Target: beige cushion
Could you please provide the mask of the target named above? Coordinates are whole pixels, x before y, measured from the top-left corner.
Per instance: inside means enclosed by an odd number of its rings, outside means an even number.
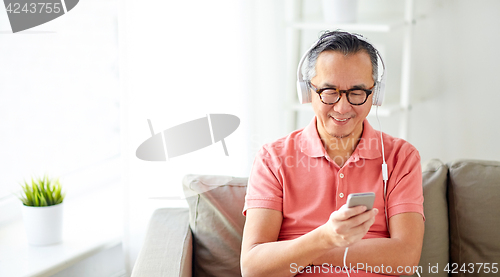
[[[497,263],[496,267],[499,268],[500,258],[500,207],[499,203],[500,189],[500,162],[471,160],[459,160],[449,164],[450,180],[449,191],[450,236],[451,240],[450,263],[456,263],[460,266],[464,264],[475,263],[490,263],[489,267],[491,271],[491,263]],[[494,274],[487,274],[481,269],[481,274],[473,276],[496,276],[500,273]],[[479,265],[475,265],[476,273]]]
[[[423,182],[424,204],[424,214],[426,218],[424,239],[420,262],[419,265],[422,266],[423,276],[429,275],[429,263],[432,266],[439,265],[439,267],[443,267],[448,263],[449,257],[448,213],[447,198],[447,179],[448,167],[439,160],[434,159],[423,165],[422,174]],[[448,276],[448,273],[439,268],[438,272],[430,275],[437,277],[444,276]]]
[[[184,192],[189,205],[190,215],[190,225],[194,238],[194,253],[193,270],[194,276],[202,277],[207,276],[241,276],[240,265],[240,255],[243,229],[245,218],[242,214],[247,183],[247,178],[237,178],[226,176],[192,175],[187,175],[183,180]]]

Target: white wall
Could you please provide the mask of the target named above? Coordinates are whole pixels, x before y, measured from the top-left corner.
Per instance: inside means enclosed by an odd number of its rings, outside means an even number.
[[[126,161],[124,172],[126,183],[126,225],[124,246],[130,270],[142,244],[148,220],[153,210],[159,207],[176,206],[186,206],[181,186],[182,178],[185,174],[222,174],[248,177],[254,154],[262,144],[287,134],[283,122],[284,117],[283,78],[285,68],[283,46],[284,35],[283,28],[283,1],[235,1],[231,0],[207,1],[194,0],[179,2],[163,2],[152,12],[147,5],[138,7],[135,1],[125,1],[121,13],[121,70],[124,112],[122,116],[123,150]],[[146,119],[151,119],[156,132],[202,117],[209,113],[227,113],[237,115],[241,121],[240,127],[225,140],[230,156],[224,156],[221,143],[163,162],[147,162],[135,158],[135,149],[151,135]]]
[[[413,33],[411,78],[412,109],[410,116],[409,141],[419,149],[423,162],[437,157],[445,162],[461,158],[498,160],[500,156],[500,148],[497,143],[499,117],[494,113],[497,105],[500,101],[500,94],[495,91],[495,81],[500,70],[500,55],[496,49],[500,41],[498,34],[500,1],[490,0],[469,1],[465,0],[415,0],[415,14],[417,19]],[[389,34],[364,33],[381,51],[385,58],[388,69],[388,78],[385,105],[398,102],[400,81],[402,28],[392,30]],[[360,0],[358,8],[361,20],[366,17],[373,17],[378,13],[391,16],[403,16],[404,1],[394,0]],[[388,118],[381,118],[383,132],[397,136],[399,128],[398,113]],[[313,19],[321,16],[321,1],[312,0],[305,2],[305,16]],[[317,37],[318,31],[309,31],[305,40],[311,40]],[[376,120],[369,118],[373,126],[378,129]]]
[[[468,0],[450,1],[429,1],[417,2],[417,7],[430,9],[428,17],[416,25],[414,55],[415,60],[413,90],[416,94],[422,91],[422,98],[429,100],[421,105],[416,104],[412,114],[411,140],[420,151],[423,159],[439,158],[445,161],[462,158],[499,160],[500,150],[498,143],[500,117],[497,113],[500,97],[496,87],[500,70],[500,56],[498,49],[500,39],[498,35],[500,2],[492,0],[466,1]]]
[[[142,244],[149,217],[155,208],[171,206],[186,206],[182,190],[182,177],[187,174],[204,174],[246,176],[249,165],[247,151],[249,123],[248,108],[248,96],[251,90],[248,78],[252,73],[247,70],[250,60],[248,56],[250,40],[245,36],[248,32],[244,3],[232,1],[148,1],[141,4],[133,0],[122,2],[121,19],[121,76],[123,91],[122,137],[125,162],[125,201],[126,205],[124,246],[129,270],[133,264]],[[189,121],[204,117],[213,113],[233,114],[241,119],[239,128],[225,140],[229,156],[225,156],[222,144],[218,142],[206,148],[161,162],[140,161],[135,155],[137,147],[151,136],[147,119],[151,119],[155,134]]]
[[[500,1],[490,0],[469,1],[465,0],[414,0],[417,20],[414,29],[412,51],[412,72],[411,89],[413,109],[410,113],[409,141],[417,147],[424,162],[434,158],[447,162],[457,159],[480,159],[497,160],[500,155],[500,148],[497,143],[499,116],[495,114],[500,97],[494,88],[500,68],[500,55],[496,49],[500,41],[498,34]],[[394,118],[381,118],[383,131],[397,135],[398,123],[397,114]],[[394,7],[392,0],[376,1],[360,1],[373,9],[381,9]],[[390,68],[388,82],[397,83],[399,78],[398,73],[400,69],[398,64],[391,60],[392,64]],[[389,101],[398,91],[388,92],[394,95],[388,95]],[[398,34],[394,31],[393,43]]]
[[[105,179],[107,174],[92,177],[81,185],[81,179],[87,177],[85,171],[91,167],[99,167],[98,163],[119,155],[119,98],[118,77],[117,2],[113,0],[101,1],[90,0],[81,3],[66,15],[26,31],[12,34],[6,11],[0,12],[0,170],[0,199],[12,197],[11,193],[17,193],[23,180],[46,173],[53,177],[62,177],[61,181],[70,198],[78,195],[89,188],[89,183],[94,183],[101,177]],[[119,177],[119,173],[115,171],[114,178]]]

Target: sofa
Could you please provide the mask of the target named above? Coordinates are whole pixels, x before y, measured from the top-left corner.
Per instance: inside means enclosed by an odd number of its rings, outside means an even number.
[[[438,160],[431,160],[422,166],[423,177],[424,211],[426,217],[424,241],[420,262],[420,276],[500,276],[500,162],[475,160],[458,160],[446,164]],[[145,240],[132,271],[132,277],[179,276],[241,276],[239,263],[242,235],[245,218],[242,214],[247,182],[247,178],[236,178],[228,176],[188,175],[183,180],[183,187],[189,208],[162,208],[155,211],[150,220]]]

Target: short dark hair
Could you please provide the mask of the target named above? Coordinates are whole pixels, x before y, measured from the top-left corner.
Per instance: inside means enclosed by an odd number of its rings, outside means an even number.
[[[314,47],[308,52],[304,76],[304,80],[309,83],[312,78],[316,76],[316,72],[315,68],[318,56],[325,51],[334,51],[339,52],[345,55],[358,53],[360,51],[364,51],[369,55],[372,66],[372,75],[374,82],[377,82],[378,76],[378,60],[377,56],[378,52],[364,37],[358,34],[341,31],[327,31],[322,34]]]

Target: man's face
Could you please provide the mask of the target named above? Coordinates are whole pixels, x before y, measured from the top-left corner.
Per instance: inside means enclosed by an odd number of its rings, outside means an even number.
[[[330,87],[345,90],[358,86],[368,89],[372,87],[374,83],[372,76],[372,64],[369,56],[364,50],[354,54],[350,54],[346,56],[339,52],[335,51],[326,51],[319,54],[316,64],[316,76],[311,79],[311,83],[318,88],[323,88]],[[363,128],[363,121],[370,111],[372,103],[373,94],[371,94],[363,105],[356,106],[349,103],[345,94],[342,93],[341,98],[338,102],[332,105],[327,105],[322,103],[317,93],[312,90],[312,106],[317,118],[317,127],[319,134],[322,139],[339,138],[360,138]]]

